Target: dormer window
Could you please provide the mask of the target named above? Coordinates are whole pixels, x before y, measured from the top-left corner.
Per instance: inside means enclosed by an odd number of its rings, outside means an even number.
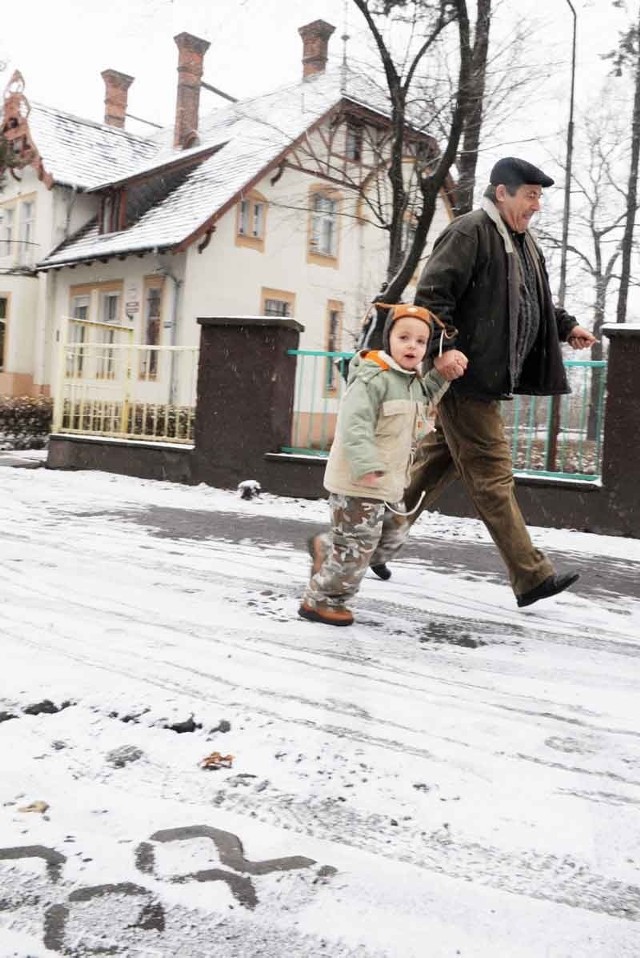
[[[124,228],[125,210],[125,195],[123,190],[107,193],[102,200],[100,229],[100,233],[111,233],[120,231]]]

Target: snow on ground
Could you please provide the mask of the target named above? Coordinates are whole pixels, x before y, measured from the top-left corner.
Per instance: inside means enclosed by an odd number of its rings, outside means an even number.
[[[295,612],[308,569],[303,534],[293,542],[285,520],[326,523],[326,503],[262,496],[244,501],[235,492],[94,473],[0,468],[2,529],[0,735],[0,956],[119,954],[144,958],[345,957],[352,958],[623,958],[640,955],[640,752],[637,702],[640,600],[626,593],[608,600],[573,591],[520,612],[505,581],[470,568],[431,568],[426,561],[397,562],[390,583],[366,577],[350,630],[300,621]],[[586,559],[640,563],[639,541],[536,528],[536,544]],[[428,556],[429,541],[489,542],[481,524],[432,514],[414,529]],[[246,533],[251,516],[269,524],[269,540]],[[206,770],[200,763],[219,751],[222,767]],[[222,518],[238,535],[216,534]]]

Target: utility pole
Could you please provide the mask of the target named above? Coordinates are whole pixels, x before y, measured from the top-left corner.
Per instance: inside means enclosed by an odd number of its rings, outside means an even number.
[[[566,287],[567,254],[569,226],[573,149],[574,125],[574,109],[576,54],[577,17],[575,9],[571,0],[565,0],[571,11],[573,20],[570,99],[566,151],[564,202],[561,249],[560,277],[558,293],[558,301],[560,306],[564,306]]]
[[[635,88],[631,135],[631,149],[630,168],[627,191],[627,211],[622,246],[621,270],[616,319],[617,323],[625,323],[627,316],[628,294],[631,276],[631,261],[637,205],[638,185],[638,171],[640,159],[640,12],[635,30],[633,46],[635,59]]]

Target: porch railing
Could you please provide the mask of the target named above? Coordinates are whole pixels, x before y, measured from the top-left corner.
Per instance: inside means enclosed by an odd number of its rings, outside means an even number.
[[[66,317],[63,322],[62,342],[54,401],[53,431],[59,433],[189,444],[193,443],[195,419],[198,347],[154,346],[134,342],[134,331],[131,327]]]
[[[566,360],[565,365],[573,393],[559,397],[559,421],[556,425],[550,397],[515,396],[513,400],[502,402],[502,409],[507,435],[511,443],[515,474],[597,481],[601,475],[602,448],[606,371],[606,361]],[[341,363],[350,359],[354,352],[329,352],[317,350],[289,350],[288,354],[295,358],[297,365],[291,445],[281,449],[286,453],[324,457],[328,455],[335,430],[339,402],[345,388],[345,382],[340,370]]]

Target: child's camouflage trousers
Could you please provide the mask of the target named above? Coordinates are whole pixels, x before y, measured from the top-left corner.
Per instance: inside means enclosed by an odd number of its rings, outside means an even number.
[[[331,531],[315,536],[315,546],[323,557],[322,566],[313,574],[302,601],[313,608],[320,603],[332,606],[343,606],[357,593],[374,553],[379,545],[386,506],[382,501],[334,494],[330,494],[328,501],[331,514]],[[401,511],[402,503],[396,507]]]

